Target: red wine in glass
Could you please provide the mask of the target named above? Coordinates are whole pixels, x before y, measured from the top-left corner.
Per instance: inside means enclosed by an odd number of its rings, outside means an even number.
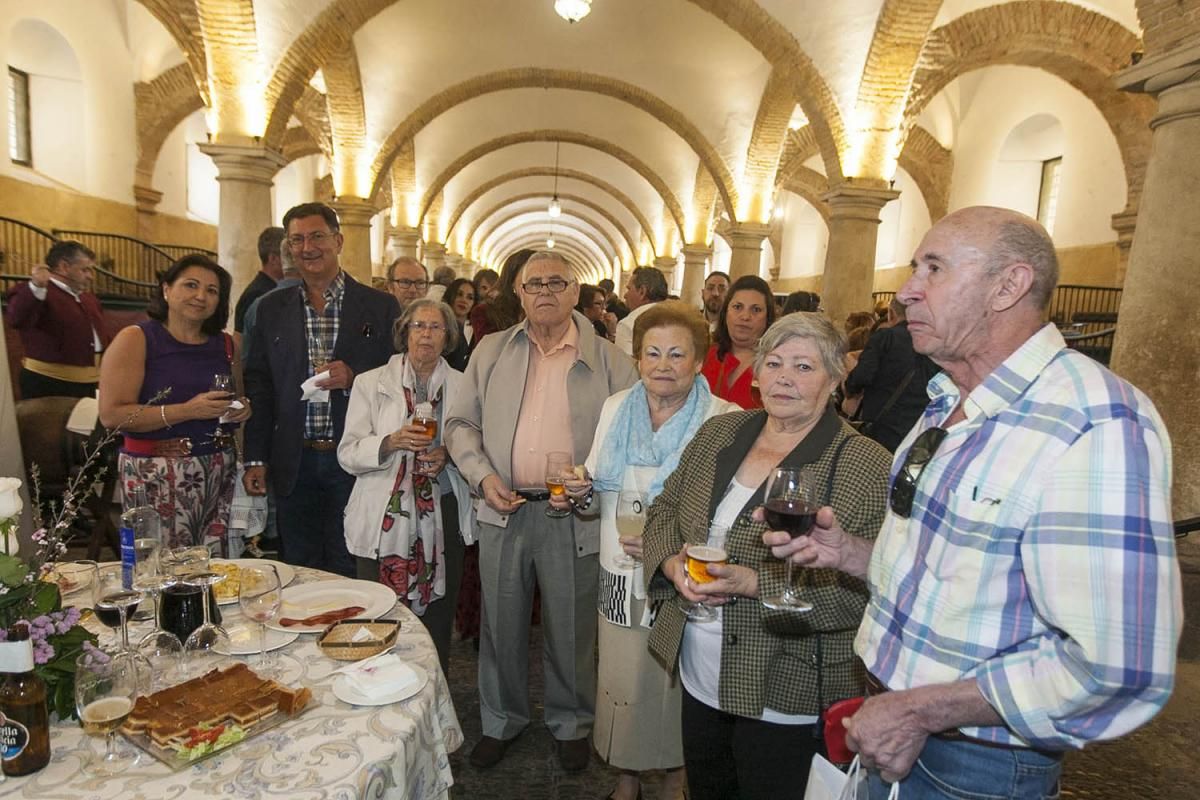
[[[816,506],[799,499],[771,498],[764,506],[764,514],[767,525],[770,530],[779,530],[788,532],[792,539],[809,534],[815,523],[815,517],[818,510]]]

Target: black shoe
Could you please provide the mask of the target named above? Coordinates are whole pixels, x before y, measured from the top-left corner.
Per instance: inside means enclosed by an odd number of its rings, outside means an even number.
[[[487,736],[483,736],[473,749],[469,757],[469,763],[476,768],[485,769],[494,766],[500,762],[514,739],[502,740]]]
[[[579,739],[571,740],[561,740],[557,741],[558,758],[563,769],[569,772],[577,772],[586,769],[590,760],[590,747],[587,737]]]

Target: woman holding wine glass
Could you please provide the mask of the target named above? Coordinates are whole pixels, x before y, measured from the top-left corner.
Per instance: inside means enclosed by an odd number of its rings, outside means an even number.
[[[846,340],[825,317],[812,313],[794,313],[773,324],[761,338],[753,359],[754,375],[761,390],[763,409],[723,415],[707,422],[692,438],[650,509],[642,548],[648,598],[661,604],[649,635],[648,651],[682,683],[681,730],[691,799],[734,797],[803,797],[811,756],[820,750],[819,715],[834,701],[862,694],[864,677],[851,646],[867,602],[866,586],[832,570],[790,570],[761,543],[765,526],[756,510],[765,505],[776,523],[802,529],[806,512],[814,505],[830,505],[850,518],[852,534],[873,539],[885,515],[890,458],[885,450],[841,421],[829,401],[845,370]],[[690,622],[684,607],[698,602],[715,610],[713,622]]]
[[[600,587],[599,661],[594,744],[600,756],[623,772],[611,796],[619,800],[631,800],[640,794],[639,771],[667,769],[662,797],[679,797],[684,780],[678,722],[680,698],[678,682],[651,660],[647,648],[649,610],[641,578],[641,538],[647,510],[674,468],[685,444],[709,417],[739,410],[734,404],[713,397],[699,370],[710,339],[707,322],[684,303],[670,300],[653,305],[634,324],[633,343],[641,381],[609,398],[603,407],[587,465],[597,491],[601,528]],[[571,486],[577,495],[584,486]]]
[[[347,411],[345,430],[337,451],[340,466],[357,478],[344,514],[347,549],[355,557],[359,579],[380,581],[394,590],[400,601],[415,612],[430,631],[444,672],[448,669],[449,648],[462,564],[465,537],[473,537],[473,512],[468,488],[451,462],[439,437],[445,409],[462,375],[449,367],[443,355],[454,351],[459,333],[452,310],[445,303],[421,298],[410,303],[395,324],[394,341],[398,353],[385,366],[357,375]]]
[[[161,277],[160,288],[147,309],[149,320],[121,330],[106,353],[101,369],[99,410],[101,422],[108,427],[120,427],[125,435],[118,464],[128,508],[135,487],[143,484],[150,502],[162,518],[162,547],[210,544],[227,556],[226,532],[236,468],[233,432],[252,414],[247,397],[235,397],[241,363],[233,337],[223,331],[228,318],[231,281],[229,273],[206,256],[195,254],[178,259]],[[158,396],[153,407],[138,409]]]

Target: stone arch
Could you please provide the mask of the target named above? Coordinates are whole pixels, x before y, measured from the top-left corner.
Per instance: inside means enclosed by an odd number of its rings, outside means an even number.
[[[831,211],[829,205],[823,197],[829,190],[828,180],[818,172],[808,167],[799,166],[788,173],[780,184],[779,188],[798,195],[807,201],[820,215],[828,226]]]
[[[184,55],[196,91],[200,97],[203,105],[209,105],[210,99],[207,78],[207,60],[205,52],[205,43],[195,3],[190,0],[137,0],[166,29]]]
[[[507,182],[527,177],[547,177],[556,174],[552,167],[534,167],[509,172],[486,181],[465,197],[452,214],[447,225],[444,235],[447,240],[466,209],[488,191]],[[614,186],[589,174],[572,170],[565,170],[560,168],[557,173],[559,177],[577,180],[594,186],[610,195],[628,209],[638,222],[644,235],[648,237],[649,232],[654,230],[645,217],[630,198]],[[655,250],[653,240],[651,238],[651,251]]]
[[[556,250],[569,256],[576,279],[583,283],[588,274],[601,268],[595,254],[586,250],[583,245],[569,238],[556,238]],[[505,241],[496,251],[496,261],[501,264],[511,253],[521,249],[545,250],[545,236],[529,235],[524,237]]]
[[[336,186],[340,194],[358,195],[368,189],[359,185],[358,161],[365,156],[366,120],[362,80],[355,48],[348,48],[334,54],[322,67],[326,87],[325,100],[332,141],[332,167]]]
[[[715,17],[757,49],[767,62],[788,76],[797,101],[812,125],[829,175],[840,175],[840,154],[845,144],[845,133],[835,98],[819,71],[791,33],[753,0],[688,0]],[[333,54],[353,46],[353,37],[357,30],[378,13],[401,0],[333,0],[289,46],[269,81],[265,94],[270,116],[264,137],[268,144],[275,144],[286,126],[292,107],[311,78]],[[387,164],[372,171],[376,180]],[[724,198],[727,209],[735,207],[729,198]],[[719,185],[726,176],[713,173]],[[141,0],[145,2],[168,3],[172,0]],[[724,184],[732,189],[732,181]]]
[[[597,74],[566,70],[527,67],[490,73],[473,78],[446,89],[431,97],[416,108],[395,128],[381,147],[371,169],[371,174],[376,182],[386,172],[397,150],[440,114],[473,98],[500,91],[527,88],[560,89],[595,93],[624,102],[653,116],[681,137],[699,157],[701,162],[714,177],[725,208],[731,219],[735,219],[737,190],[732,174],[713,146],[683,114],[656,96],[635,85]]]
[[[971,71],[993,65],[1034,66],[1060,78],[1089,98],[1105,118],[1118,144],[1126,174],[1128,209],[1137,208],[1151,145],[1150,121],[1155,104],[1151,97],[1120,92],[1112,82],[1111,75],[1128,64],[1129,55],[1138,48],[1138,37],[1114,20],[1073,4],[1046,0],[1020,0],[967,13],[930,33],[913,85],[905,115],[906,126],[912,126],[926,104],[956,78]]]
[[[583,222],[594,228],[607,247],[611,258],[618,258],[621,253],[616,241],[594,220],[581,213],[564,210],[563,216],[554,220],[553,229],[558,230],[571,230],[581,234],[582,230],[573,226],[572,221],[577,220]],[[499,228],[517,218],[536,212],[530,209],[516,211],[496,220],[489,231],[481,235],[481,242],[486,242],[491,236],[496,235]]]
[[[620,234],[635,257],[637,252],[633,238],[630,234],[610,212],[602,206],[584,197],[572,194],[559,193],[559,199],[576,203],[585,206],[609,222]],[[508,198],[483,212],[468,230],[463,240],[470,246],[476,232],[486,220],[503,210],[506,206],[527,200],[547,197],[544,192],[522,194]]]
[[[953,154],[922,127],[914,126],[910,131],[904,147],[899,156],[898,165],[910,175],[922,193],[931,217],[931,222],[935,222],[948,212],[950,187],[953,171]]]
[[[311,87],[308,87],[294,107],[294,115],[314,139],[324,155],[332,162],[334,149],[332,128],[328,113],[328,107],[324,95]]]
[[[253,0],[193,0],[208,59],[209,91],[208,105],[211,110],[215,135],[259,136],[265,127],[269,111],[266,106],[247,101],[250,96],[242,91],[241,77],[245,64],[258,65],[259,55]]]
[[[324,152],[309,132],[302,126],[288,128],[282,142],[281,152],[288,163],[310,155],[319,155]]]
[[[423,220],[433,200],[451,179],[469,164],[490,153],[517,144],[533,142],[561,142],[594,149],[612,156],[628,166],[644,178],[663,199],[682,235],[684,227],[684,212],[677,199],[664,180],[646,164],[626,150],[605,140],[582,133],[566,130],[543,129],[516,133],[496,138],[472,149],[446,167],[431,183],[422,200],[419,220]]]
[[[139,184],[147,187],[151,185],[156,162],[162,147],[171,132],[191,114],[204,108],[204,102],[197,90],[189,64],[178,64],[148,82],[139,82],[134,85],[138,159],[136,169]]]

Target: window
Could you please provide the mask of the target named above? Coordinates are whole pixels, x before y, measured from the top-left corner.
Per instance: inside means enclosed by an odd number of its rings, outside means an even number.
[[[8,131],[10,160],[15,163],[31,167],[29,74],[9,66],[8,72],[9,80]]]
[[[1042,161],[1041,179],[1039,193],[1037,219],[1052,235],[1056,216],[1061,177],[1062,156]]]

